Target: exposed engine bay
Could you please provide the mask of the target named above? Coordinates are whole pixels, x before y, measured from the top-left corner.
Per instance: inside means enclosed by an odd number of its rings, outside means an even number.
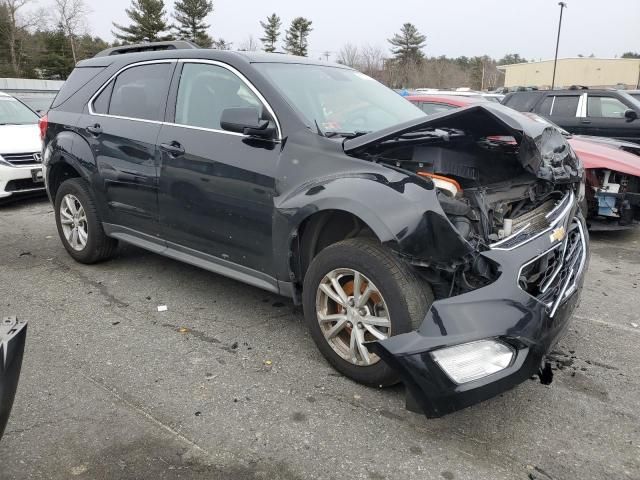
[[[478,252],[494,248],[511,248],[551,226],[556,212],[569,207],[577,196],[583,173],[581,165],[571,147],[557,129],[531,120],[524,116],[514,125],[512,112],[502,118],[502,110],[484,106],[476,106],[444,114],[432,116],[419,127],[382,138],[357,150],[358,157],[411,173],[433,184],[441,207],[450,222],[461,236]],[[474,254],[465,264],[448,266],[414,262],[433,271],[429,281],[434,285],[443,274],[449,284],[449,295],[481,286],[496,275],[483,257]]]

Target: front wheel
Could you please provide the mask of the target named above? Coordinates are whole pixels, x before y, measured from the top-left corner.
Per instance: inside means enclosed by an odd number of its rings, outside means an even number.
[[[374,386],[387,386],[398,382],[398,378],[394,371],[374,353],[367,348],[367,342],[381,340],[417,329],[434,298],[430,285],[418,277],[411,267],[398,258],[388,249],[375,240],[366,238],[355,238],[342,241],[325,248],[313,260],[304,278],[303,302],[305,318],[313,338],[320,350],[332,366],[345,375],[363,384]]]

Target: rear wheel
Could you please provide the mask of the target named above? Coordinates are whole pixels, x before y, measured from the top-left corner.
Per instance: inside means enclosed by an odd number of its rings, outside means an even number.
[[[399,259],[388,249],[375,240],[366,238],[356,238],[339,242],[324,249],[313,260],[304,279],[303,303],[306,321],[316,344],[325,357],[338,371],[363,384],[375,386],[385,386],[397,383],[398,377],[392,369],[367,347],[367,342],[381,340],[417,329],[433,300],[433,293],[428,283],[418,277],[411,267]]]
[[[86,182],[80,178],[72,178],[62,183],[57,191],[55,201],[55,215],[58,232],[62,242],[69,255],[79,262],[89,264],[104,260],[112,256],[117,246],[117,241],[106,236],[99,218],[93,197]]]

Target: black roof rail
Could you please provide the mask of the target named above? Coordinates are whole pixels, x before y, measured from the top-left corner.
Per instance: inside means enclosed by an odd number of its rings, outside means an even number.
[[[185,49],[197,49],[201,47],[188,40],[176,40],[174,41],[165,41],[144,43],[118,46],[103,50],[96,54],[95,57],[100,57],[139,52],[150,51],[172,50]]]

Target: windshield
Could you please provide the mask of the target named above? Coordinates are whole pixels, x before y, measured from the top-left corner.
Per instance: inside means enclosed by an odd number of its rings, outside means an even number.
[[[0,125],[15,124],[13,125],[30,124],[37,123],[39,119],[38,115],[20,102],[12,97],[6,96],[0,96]]]
[[[278,63],[259,63],[254,66],[275,84],[290,104],[302,114],[309,128],[315,130],[319,128],[326,136],[339,135],[350,136],[379,130],[424,116],[422,111],[391,90],[369,77],[357,71],[327,66]]]

